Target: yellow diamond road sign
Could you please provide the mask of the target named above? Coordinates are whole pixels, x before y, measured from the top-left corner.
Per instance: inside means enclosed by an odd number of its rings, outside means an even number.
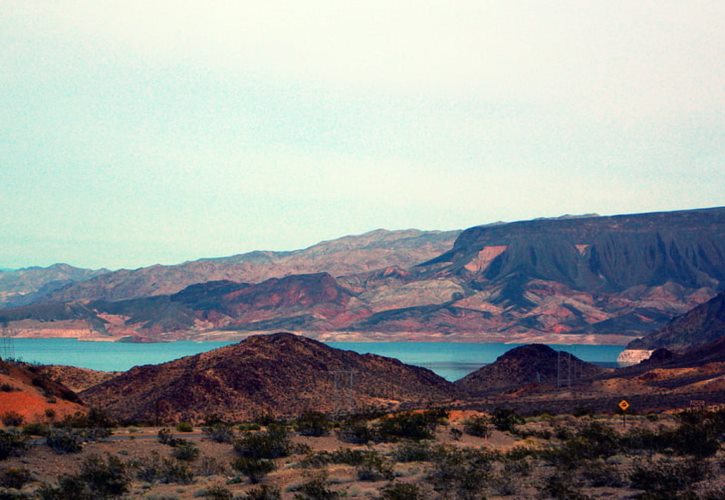
[[[618,406],[622,411],[626,411],[629,407],[630,406],[628,402],[625,400],[623,400],[619,402]]]

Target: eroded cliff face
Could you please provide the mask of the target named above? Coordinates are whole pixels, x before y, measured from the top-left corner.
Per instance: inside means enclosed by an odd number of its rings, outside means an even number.
[[[646,360],[649,359],[654,350],[642,349],[626,349],[618,355],[617,362],[619,365],[624,366],[634,365]]]

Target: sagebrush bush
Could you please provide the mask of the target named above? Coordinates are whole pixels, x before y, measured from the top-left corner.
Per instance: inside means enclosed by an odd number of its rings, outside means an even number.
[[[361,463],[357,464],[355,467],[358,480],[365,481],[377,481],[385,479],[388,480],[393,479],[393,466],[377,452],[373,451],[369,451],[364,454]]]
[[[474,498],[491,478],[492,462],[495,457],[483,451],[469,448],[453,448],[439,447],[432,457],[432,467],[429,472],[427,478],[436,491],[454,494],[456,498]]]
[[[176,430],[179,432],[193,432],[194,428],[192,424],[188,422],[179,422],[176,426]]]
[[[549,499],[550,498],[561,500],[585,500],[588,498],[579,490],[579,486],[575,481],[572,475],[558,472],[547,478],[542,489]]]
[[[219,485],[215,485],[206,489],[203,493],[203,498],[210,500],[232,500],[234,497],[233,493],[227,488],[223,486]]]
[[[234,434],[232,426],[224,423],[216,423],[205,427],[204,426],[203,431],[206,437],[211,440],[218,443],[231,443],[234,439]]]
[[[429,461],[431,457],[432,451],[429,443],[422,441],[417,442],[413,441],[407,441],[400,444],[391,452],[391,458],[397,462],[418,462]]]
[[[130,476],[128,472],[126,464],[117,457],[112,455],[107,455],[104,459],[97,455],[93,455],[86,458],[82,463],[80,472],[78,476],[80,480],[84,482],[92,492],[101,498],[115,496],[119,496],[128,491],[130,483]]]
[[[380,499],[383,500],[423,500],[424,498],[423,494],[420,489],[416,484],[408,483],[392,482],[382,488]]]
[[[78,453],[82,450],[83,442],[83,435],[79,432],[73,429],[53,429],[46,438],[46,443],[56,454],[63,454]]]
[[[159,443],[170,446],[175,446],[176,442],[176,438],[174,438],[172,431],[168,428],[162,428],[158,431],[157,435]]]
[[[284,427],[276,426],[270,426],[269,430],[243,435],[234,442],[234,450],[239,456],[253,458],[273,459],[284,457],[290,455],[293,448],[287,432]]]
[[[318,437],[328,435],[332,425],[326,415],[320,412],[306,412],[299,416],[295,421],[295,425],[297,432],[301,435]]]
[[[337,436],[340,441],[352,444],[366,444],[373,439],[373,433],[369,425],[365,420],[357,419],[351,419],[343,422],[337,432]]]
[[[524,419],[516,413],[513,409],[505,408],[497,408],[492,412],[491,422],[498,431],[514,432],[516,425],[524,423]]]
[[[273,460],[267,459],[244,457],[239,457],[232,462],[232,467],[239,472],[245,475],[253,485],[259,482],[268,474],[277,468]]]
[[[161,458],[157,452],[152,452],[150,457],[142,461],[136,461],[131,465],[136,471],[136,476],[139,480],[147,482],[158,482],[166,484],[170,483],[189,484],[193,482],[194,477],[192,469],[187,464],[171,458]]]
[[[50,432],[49,426],[41,423],[29,423],[23,427],[23,434],[30,436],[47,436]]]
[[[177,439],[174,445],[172,452],[172,456],[176,459],[189,462],[193,461],[197,459],[200,453],[198,447],[193,443],[187,440],[181,439]]]
[[[313,476],[296,488],[296,492],[294,496],[295,500],[334,500],[339,498],[339,494],[330,489],[330,484],[328,479],[326,473],[322,472]]]
[[[642,461],[636,463],[630,477],[632,488],[643,490],[649,493],[672,495],[676,492],[682,491],[688,488],[693,484],[707,478],[709,474],[709,468],[706,462],[695,459],[678,460],[668,459]]]
[[[22,468],[11,467],[0,471],[0,487],[16,489],[21,489],[26,484],[32,481],[32,474],[28,469]]]
[[[8,411],[3,414],[0,418],[5,426],[17,427],[22,426],[25,420],[23,416],[18,413],[14,411]]]
[[[463,429],[465,433],[473,436],[486,438],[490,436],[490,432],[491,432],[489,419],[482,416],[474,416],[465,420],[463,424]]]
[[[281,500],[281,492],[279,488],[275,486],[265,485],[261,485],[261,486],[251,489],[240,497],[239,496],[240,500]]]
[[[12,456],[18,456],[24,453],[28,447],[28,442],[27,437],[15,431],[6,431],[0,430],[0,460],[4,460]]]
[[[415,440],[428,439],[432,438],[436,427],[443,422],[444,417],[439,411],[427,411],[425,412],[406,412],[395,414],[380,421],[375,428],[375,433],[376,439],[383,441],[394,441],[402,438]]]

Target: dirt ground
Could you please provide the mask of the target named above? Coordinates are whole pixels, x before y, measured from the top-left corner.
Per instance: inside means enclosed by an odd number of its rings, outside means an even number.
[[[23,456],[0,461],[0,471],[9,468],[24,468],[31,471],[33,480],[21,490],[31,495],[43,483],[54,484],[63,474],[77,474],[83,460],[92,455],[115,455],[125,462],[145,462],[155,452],[164,457],[171,457],[172,448],[157,440],[158,427],[115,429],[112,436],[104,441],[86,443],[80,453],[61,455],[52,452],[39,438]],[[435,443],[457,448],[470,448],[506,452],[523,447],[546,447],[554,438],[540,437],[565,429],[573,429],[592,421],[600,422],[620,433],[633,428],[650,429],[675,425],[674,417],[664,414],[654,418],[632,417],[624,427],[620,417],[607,416],[578,418],[571,416],[553,416],[532,417],[518,427],[516,434],[494,430],[488,438],[474,437],[463,432],[464,421],[481,413],[472,410],[452,411],[446,425],[439,426],[435,433]],[[300,461],[314,452],[348,449],[375,450],[387,458],[399,443],[381,443],[369,445],[353,445],[340,441],[333,431],[329,436],[317,437],[292,436],[294,443],[308,446],[311,451],[276,460],[276,470],[267,475],[262,484],[279,486],[283,498],[293,498],[300,484],[324,470],[331,489],[352,498],[380,498],[380,490],[391,481],[359,481],[355,467],[342,464],[330,464],[322,468],[302,467]],[[133,498],[178,499],[203,498],[207,488],[223,486],[239,497],[254,488],[245,477],[234,471],[230,465],[236,456],[231,444],[217,443],[206,438],[198,428],[190,433],[173,433],[199,446],[200,456],[190,463],[194,473],[193,484],[158,484],[134,480],[127,496]],[[521,474],[504,469],[504,463],[495,463],[493,473],[497,480],[481,494],[488,498],[541,498],[539,485],[552,473],[551,467],[534,463],[531,472]],[[458,498],[454,493],[435,490],[428,477],[431,467],[429,462],[393,463],[395,483],[413,483],[420,487],[422,498]],[[584,485],[580,492],[591,498],[632,498],[638,492],[627,487],[592,487]],[[632,457],[616,456],[611,463],[625,470],[632,465]],[[709,488],[725,487],[721,468],[709,481]],[[712,463],[724,462],[722,449]]]

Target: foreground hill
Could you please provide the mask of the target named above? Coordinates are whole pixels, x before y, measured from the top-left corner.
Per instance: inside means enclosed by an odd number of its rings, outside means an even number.
[[[326,411],[347,410],[369,406],[394,406],[401,403],[444,400],[456,394],[455,387],[429,370],[406,365],[397,360],[369,354],[364,355],[332,348],[313,340],[287,333],[251,337],[237,344],[163,364],[136,367],[121,375],[81,393],[84,401],[107,409],[114,417],[124,420],[148,421],[185,419],[198,421],[213,413],[231,420],[243,420],[262,414],[291,415],[310,410]]]
[[[556,385],[558,369],[561,368],[561,374],[566,378],[571,378],[572,382],[587,379],[604,372],[605,370],[593,364],[585,362],[574,356],[567,353],[560,354],[546,345],[538,344],[531,344],[515,348],[498,357],[495,362],[485,366],[469,374],[455,383],[457,387],[470,394],[481,394],[514,390],[533,385]]]
[[[39,367],[23,363],[0,360],[0,419],[4,417],[9,413],[15,413],[21,416],[25,423],[51,420],[55,418],[60,419],[67,415],[87,411],[80,400],[73,391],[61,383],[51,380]]]
[[[409,267],[440,254],[450,248],[460,231],[433,231],[405,230],[390,231],[381,229],[371,232],[322,242],[305,249],[285,252],[257,251],[228,257],[203,259],[170,266],[157,265],[133,270],[119,270],[48,293],[44,300],[49,301],[94,300],[119,300],[154,295],[173,294],[192,284],[222,280],[254,283],[295,274],[307,274],[325,272],[335,276],[365,272],[389,266]]]

